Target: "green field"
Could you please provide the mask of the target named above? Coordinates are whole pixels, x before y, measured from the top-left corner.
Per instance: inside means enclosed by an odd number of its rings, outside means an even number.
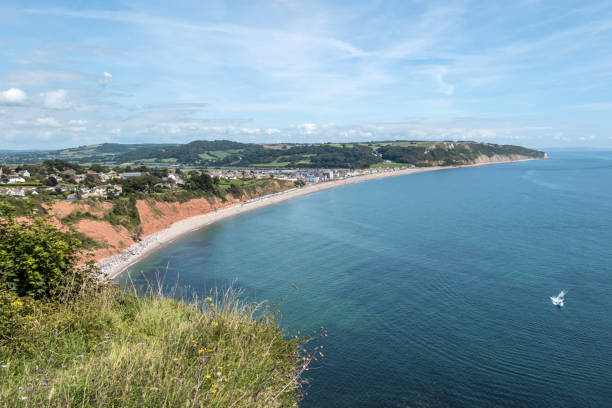
[[[370,166],[372,168],[376,168],[395,167],[400,167],[407,166],[407,164],[403,163],[377,163]]]
[[[272,168],[277,167],[284,167],[288,166],[291,162],[269,162],[271,163],[266,163],[252,164],[248,166],[251,167],[268,167]]]

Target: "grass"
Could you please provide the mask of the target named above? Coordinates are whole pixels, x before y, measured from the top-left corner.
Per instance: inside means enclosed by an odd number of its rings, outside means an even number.
[[[198,156],[205,160],[213,160],[217,158],[206,153],[202,153],[198,155]]]
[[[284,167],[290,164],[292,162],[286,161],[284,162],[272,162],[266,163],[252,164],[248,166],[251,167],[272,167],[270,168],[277,167]]]
[[[186,303],[154,294],[139,296],[114,286],[107,285],[95,293],[84,294],[75,301],[56,304],[47,304],[29,299],[0,296],[0,312],[10,317],[8,328],[0,331],[0,407],[32,406],[75,407],[280,407],[297,406],[302,373],[314,357],[298,351],[303,340],[287,338],[276,322],[275,317],[260,304],[243,304],[231,290],[212,298]]]
[[[403,163],[376,163],[369,166],[372,168],[376,168],[395,167],[400,167],[407,166],[407,164]]]

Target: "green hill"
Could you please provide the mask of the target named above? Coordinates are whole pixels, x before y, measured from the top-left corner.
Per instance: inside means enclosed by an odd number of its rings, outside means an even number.
[[[276,144],[272,145],[236,142],[224,140],[196,141],[185,144],[146,145],[140,144],[101,144],[54,151],[19,153],[0,153],[0,164],[35,163],[51,159],[62,159],[80,163],[175,165],[226,167],[275,167],[298,168],[365,168],[379,165],[396,163],[419,166],[469,164],[485,157],[518,155],[530,158],[541,158],[545,156],[543,152],[518,146],[471,142],[401,141],[366,142],[362,143],[288,144]]]

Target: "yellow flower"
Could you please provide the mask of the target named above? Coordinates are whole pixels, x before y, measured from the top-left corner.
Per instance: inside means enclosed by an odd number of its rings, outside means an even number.
[[[13,301],[11,304],[12,307],[17,308],[23,306],[23,302],[19,301]]]
[[[191,343],[194,344],[196,343],[196,340],[191,340]]]
[[[218,326],[218,322],[217,321],[213,321],[212,324],[213,327],[217,327]]]
[[[211,392],[212,394],[216,394],[217,390],[216,389],[212,389]]]
[[[210,374],[206,374],[206,377],[205,375],[206,379],[210,379],[211,377],[211,375]]]
[[[198,354],[202,354],[205,350],[206,349],[201,348],[198,350]]]
[[[214,352],[213,351],[213,350],[209,348],[207,351],[210,353]]]
[[[228,379],[226,378],[223,379],[224,382],[228,382]]]
[[[221,370],[223,369],[223,366],[218,366],[218,369]]]
[[[211,297],[207,297],[206,296],[205,301],[210,302],[212,302],[212,298]]]

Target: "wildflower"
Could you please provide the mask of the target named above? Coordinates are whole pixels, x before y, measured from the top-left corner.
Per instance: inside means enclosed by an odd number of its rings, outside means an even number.
[[[191,340],[191,343],[194,344],[196,343],[196,340]]]
[[[213,327],[217,327],[218,326],[218,322],[217,321],[213,321],[212,324]]]
[[[94,397],[92,400],[93,403],[97,403],[99,401],[97,397]]]
[[[205,301],[210,302],[212,302],[212,298],[211,297],[207,297],[206,296]]]
[[[24,387],[20,386],[19,385],[18,390],[22,391],[20,390],[24,390]]]
[[[29,398],[25,396],[21,396],[20,399],[20,400],[24,401],[28,399]]]
[[[207,351],[210,353],[214,352],[213,351],[210,347]]]
[[[82,354],[80,354],[76,356],[77,358],[82,359],[84,358],[84,355]]]
[[[221,370],[223,369],[223,366],[218,366],[218,369]]]
[[[212,394],[216,394],[217,390],[216,389],[212,389],[211,392]]]
[[[19,301],[13,301],[12,303],[11,301],[11,306],[15,308],[18,308],[23,306],[23,302]]]
[[[206,374],[205,378],[206,376],[206,379],[211,379],[211,375],[210,374]]]
[[[202,354],[205,350],[204,348],[200,348],[198,351],[198,354]]]
[[[225,378],[222,380],[227,383],[229,381],[227,380],[229,379]]]
[[[8,364],[2,364],[1,367],[4,368],[8,368]]]

